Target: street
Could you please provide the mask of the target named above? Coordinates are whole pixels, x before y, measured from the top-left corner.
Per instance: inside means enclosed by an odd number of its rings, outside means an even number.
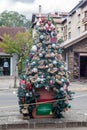
[[[4,107],[7,106],[5,107],[10,106],[17,105],[17,95],[15,91],[7,91],[3,92],[0,92],[0,106]]]
[[[14,113],[18,114],[19,112],[18,100],[17,95],[17,91],[13,90],[14,91],[3,91],[5,92],[1,91],[0,94],[0,116],[5,116],[6,112],[8,112],[8,110],[11,114],[11,112]],[[73,96],[74,99],[70,101],[69,101],[71,105],[71,108],[73,111],[78,110],[79,113],[79,109],[83,114],[84,116],[84,114],[87,115],[87,92],[85,91],[82,92],[76,92]],[[4,113],[1,112],[4,111]]]
[[[17,94],[17,90],[6,91],[6,90],[4,91],[0,91],[0,124],[5,124],[10,123],[14,124],[19,122],[26,123],[26,120],[24,120],[22,115],[20,114],[19,110],[18,101]],[[79,92],[75,92],[75,94],[73,96],[73,100],[69,101],[71,105],[71,109],[67,110],[69,111],[63,112],[64,118],[60,120],[62,121],[69,122],[86,122],[87,120],[87,100],[86,102],[87,98],[87,91],[83,91]],[[64,125],[62,129],[58,128],[58,130],[87,130],[87,128],[75,128],[77,129],[73,128],[66,128],[66,124],[64,129]],[[37,128],[36,125],[37,127],[37,122],[34,121],[32,125],[33,125],[33,128]],[[53,122],[55,126],[55,120],[59,122],[60,121],[56,119],[55,118]],[[56,130],[55,128],[57,127],[51,127]],[[49,119],[48,121],[48,126],[49,126]],[[78,124],[78,127],[82,126]],[[43,127],[38,128],[42,130],[41,128],[43,128]],[[25,128],[23,126],[23,129],[22,130]],[[31,120],[28,121],[31,122]],[[21,127],[17,127],[19,128]],[[45,128],[46,130],[46,126]],[[19,130],[21,129],[17,129]],[[26,128],[25,130],[27,130]],[[50,127],[47,127],[48,128]]]
[[[0,92],[0,117],[4,117],[10,115],[18,115],[19,113],[19,108],[18,104],[17,93],[14,91],[5,91],[3,92],[4,91]]]
[[[73,95],[74,99],[71,101],[72,109],[78,109],[76,110],[82,109],[83,110],[87,110],[87,91],[82,91],[84,92],[75,92],[74,97]]]

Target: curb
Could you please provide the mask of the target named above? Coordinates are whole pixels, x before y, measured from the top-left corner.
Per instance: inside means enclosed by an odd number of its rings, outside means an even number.
[[[44,128],[65,128],[80,127],[87,127],[87,122],[83,122],[85,121],[81,122],[77,121],[78,122],[72,121],[74,122],[71,121],[67,122],[56,119],[51,119],[53,120],[47,119],[48,120],[44,119],[46,120],[40,119],[36,120],[38,119],[31,119],[25,122],[18,122],[20,123],[15,122],[15,124],[5,123],[7,124],[1,124],[0,126],[0,130],[4,130],[2,129],[6,130],[14,128],[15,130],[16,128],[19,129],[17,128],[22,129],[20,128],[24,129],[22,128],[28,129],[33,128],[31,129]]]
[[[87,88],[75,88],[73,89],[69,88],[68,90],[72,91],[73,92],[82,92],[87,91]]]
[[[87,91],[87,88],[81,88],[77,87],[79,88],[68,88],[69,91],[78,92],[82,92],[80,91],[84,92],[82,91]],[[0,91],[17,91],[19,89],[17,88],[0,88]]]
[[[82,92],[87,91],[87,88],[81,88],[77,87],[79,88],[71,88],[73,89],[69,88],[68,90],[75,92]]]
[[[0,92],[4,91],[2,92],[6,91],[10,91],[8,92],[13,91],[17,91],[19,89],[17,88],[0,88]]]

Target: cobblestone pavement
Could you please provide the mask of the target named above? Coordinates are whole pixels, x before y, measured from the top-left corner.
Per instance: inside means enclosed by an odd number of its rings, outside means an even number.
[[[87,127],[81,127],[83,128],[80,127],[78,128],[56,128],[53,130],[87,130]],[[36,129],[21,129],[24,130],[38,130]],[[38,129],[41,130],[51,130],[48,128],[46,129]],[[18,129],[14,129],[12,130],[16,130]],[[17,130],[22,130],[20,129],[19,129]],[[9,128],[8,130],[10,130]]]

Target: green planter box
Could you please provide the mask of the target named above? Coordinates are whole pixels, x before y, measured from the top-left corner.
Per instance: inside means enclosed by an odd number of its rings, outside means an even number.
[[[52,107],[53,107],[52,103],[42,103],[44,104],[39,104],[36,109],[36,115],[51,115],[52,113]]]

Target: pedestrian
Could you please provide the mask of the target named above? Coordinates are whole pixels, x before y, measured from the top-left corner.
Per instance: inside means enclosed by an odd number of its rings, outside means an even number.
[[[9,75],[9,64],[7,60],[8,59],[4,59],[3,67],[4,71],[4,75]]]

